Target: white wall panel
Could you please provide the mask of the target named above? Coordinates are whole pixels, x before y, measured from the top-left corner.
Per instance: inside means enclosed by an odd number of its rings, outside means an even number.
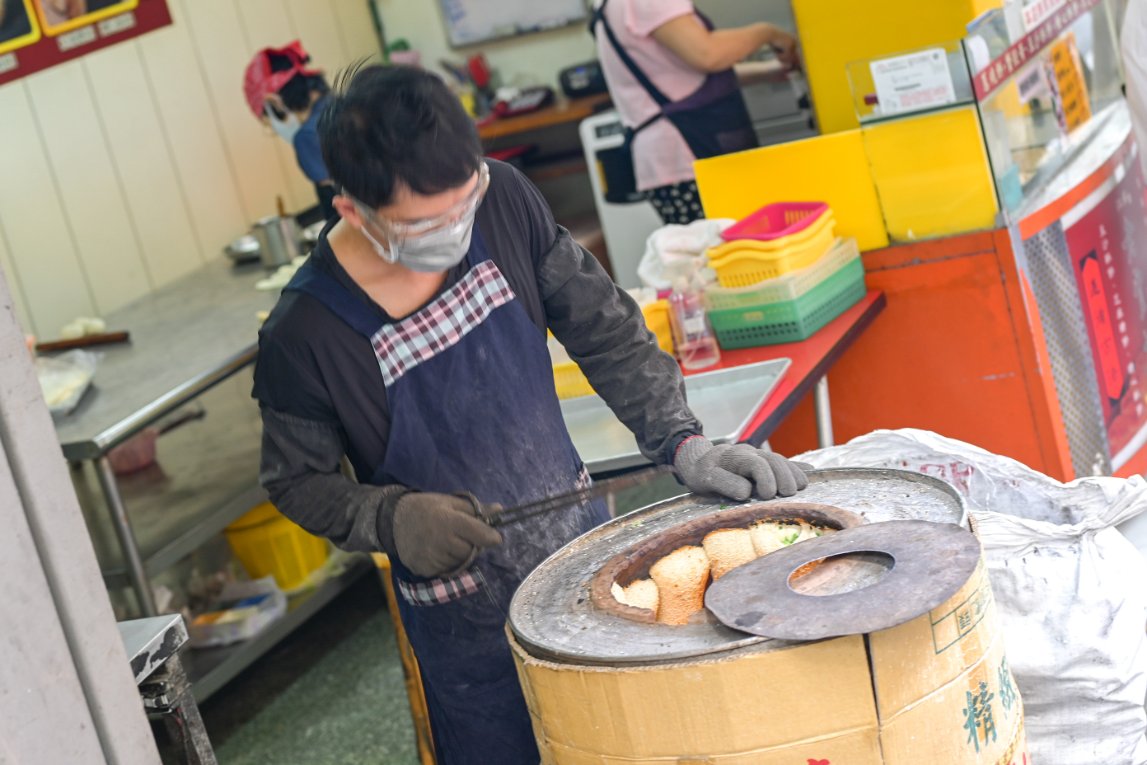
[[[60,328],[77,315],[91,315],[95,310],[84,271],[74,245],[52,169],[23,82],[0,88],[0,177],[0,225],[3,230],[16,277],[21,286],[34,331],[45,337],[54,337]]]
[[[128,215],[121,184],[109,157],[109,149],[80,62],[70,62],[25,79],[48,157],[59,185],[59,192],[98,313],[108,313],[147,293],[151,285],[139,244]]]
[[[268,47],[280,47],[301,37],[293,28],[283,0],[242,0],[238,6],[246,47],[247,61],[253,56],[255,51]],[[313,186],[299,167],[292,147],[276,136],[273,141],[277,158],[287,184],[287,206],[289,210],[303,210],[317,203]],[[307,42],[303,38],[303,46],[307,48]]]
[[[141,66],[158,109],[158,118],[173,157],[184,200],[196,230],[203,255],[208,258],[220,257],[227,243],[247,230],[251,221],[244,210],[238,194],[236,178],[229,163],[222,139],[223,126],[217,122],[205,79],[198,63],[200,52],[196,47],[178,1],[168,4],[174,16],[174,25],[144,36],[138,43],[142,56]],[[235,87],[236,96],[241,98],[241,87]]]
[[[316,3],[312,0],[286,0],[286,6],[289,16],[303,43],[315,63],[326,70],[332,77],[350,58],[344,48],[335,15],[332,6],[349,2],[354,0],[337,0],[333,3],[325,4]]]
[[[4,231],[0,228],[0,273],[7,282],[9,290],[13,297],[13,302],[17,320],[25,334],[34,334],[35,330],[31,317],[26,308],[27,301],[23,294],[15,264],[9,252]]]
[[[90,87],[112,151],[112,160],[118,170],[129,211],[154,286],[161,286],[203,265],[205,261],[186,206],[155,104],[143,73],[136,44],[126,44],[106,49],[83,59]]]
[[[225,244],[247,231],[255,218],[275,212],[276,196],[282,196],[289,211],[300,211],[316,204],[312,186],[299,169],[292,149],[251,116],[241,92],[245,67],[256,49],[300,38],[329,78],[360,57],[378,55],[379,45],[366,0],[168,0],[174,25],[0,88],[0,264],[16,297],[20,321],[43,338],[54,337],[64,323],[79,315],[105,314],[221,255]]]
[[[370,0],[342,0],[331,5],[339,27],[347,57],[344,66],[366,57],[378,58],[381,54],[381,47],[369,6]]]
[[[201,52],[199,62],[209,87],[213,107],[220,123],[229,161],[235,173],[248,221],[276,213],[276,197],[284,194],[288,183],[277,157],[273,140],[250,112],[242,93],[242,76],[250,57],[243,37],[235,0],[182,0],[182,7],[189,21],[193,39]]]

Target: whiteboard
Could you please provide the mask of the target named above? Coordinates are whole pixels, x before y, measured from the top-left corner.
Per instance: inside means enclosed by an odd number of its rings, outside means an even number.
[[[502,38],[562,27],[589,18],[585,0],[439,0],[450,43],[454,47],[465,46]]]

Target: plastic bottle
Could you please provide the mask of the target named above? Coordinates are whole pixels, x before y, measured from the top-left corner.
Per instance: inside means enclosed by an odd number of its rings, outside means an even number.
[[[669,298],[670,316],[677,356],[683,367],[689,370],[701,369],[715,365],[720,361],[720,350],[708,320],[700,294],[691,287],[687,278],[678,278],[674,284],[674,291]]]

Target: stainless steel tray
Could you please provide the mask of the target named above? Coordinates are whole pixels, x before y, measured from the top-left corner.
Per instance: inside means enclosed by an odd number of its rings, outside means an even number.
[[[791,363],[787,357],[738,367],[703,373],[686,377],[685,383],[688,400],[694,413],[702,423],[706,435],[716,443],[737,442],[742,438],[751,419],[778,384]],[[622,424],[599,396],[593,395],[564,400],[561,405],[563,416],[576,448],[591,474],[606,472],[645,464],[649,461],[641,454],[633,434]]]

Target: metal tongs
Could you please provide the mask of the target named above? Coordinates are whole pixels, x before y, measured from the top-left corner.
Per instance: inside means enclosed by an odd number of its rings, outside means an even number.
[[[492,527],[504,526],[603,497],[621,490],[642,485],[660,477],[675,474],[671,466],[662,465],[629,473],[592,483],[575,491],[553,496],[507,509],[501,509],[475,504],[479,509],[479,516]]]

